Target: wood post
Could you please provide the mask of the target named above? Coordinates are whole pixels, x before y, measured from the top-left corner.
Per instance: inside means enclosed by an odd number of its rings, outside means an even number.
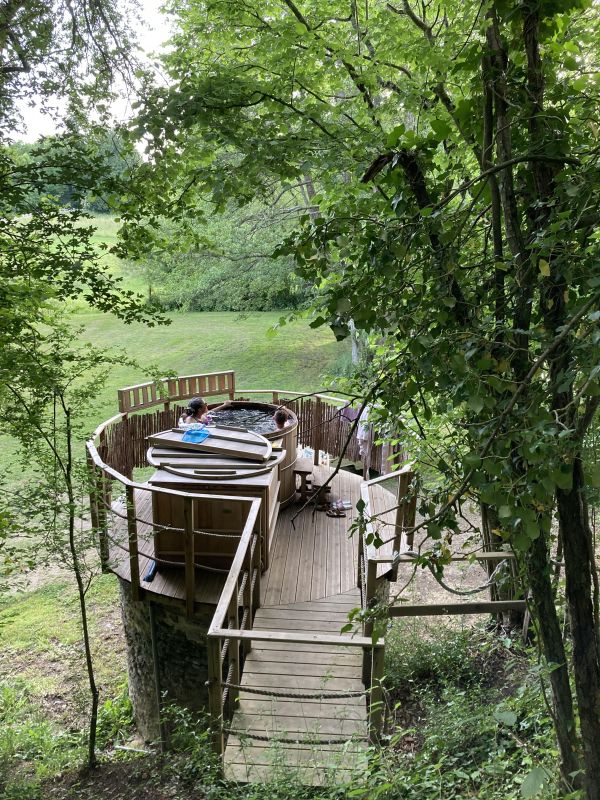
[[[103,471],[101,469],[96,472],[96,481],[95,485],[96,491],[95,497],[97,506],[98,528],[101,564],[103,572],[109,572],[109,563],[110,557],[109,553],[107,511],[106,503],[105,478]]]
[[[247,613],[247,625],[250,630],[253,624],[253,610],[252,606],[253,602],[252,582],[253,566],[253,540],[251,539],[247,550],[246,557],[245,575],[246,579],[243,594],[243,602],[244,612]],[[252,644],[251,640],[246,640],[243,645],[244,657],[252,650]]]
[[[382,731],[383,715],[383,698],[382,683],[384,671],[384,657],[385,651],[382,642],[374,645],[371,651],[372,657],[369,703],[369,737],[372,744],[377,744],[380,740]]]
[[[214,751],[222,758],[224,751],[222,698],[223,694],[222,679],[221,654],[222,642],[220,638],[210,636],[207,641],[209,698],[209,710],[212,727],[212,741]]]
[[[321,399],[318,395],[314,406],[313,423],[313,429],[311,438],[313,443],[314,455],[313,463],[317,466],[319,465],[319,459],[322,435],[322,403]]]
[[[126,488],[126,508],[130,570],[132,599],[139,602],[142,594],[140,590],[140,574],[137,531],[136,510],[134,491],[133,487],[129,485]]]
[[[183,505],[184,527],[185,578],[185,590],[186,612],[189,617],[193,616],[194,610],[195,584],[194,537],[193,506],[193,499],[185,496]]]
[[[279,393],[274,391],[272,394],[272,403],[278,405],[279,403]]]
[[[241,673],[240,664],[240,640],[233,637],[229,639],[229,646],[228,650],[229,662],[228,676],[231,684],[239,685]],[[236,591],[233,593],[229,604],[228,615],[229,628],[236,631],[239,630],[239,615],[238,596],[239,588],[236,586]],[[236,707],[236,702],[239,695],[239,689],[228,687],[227,702],[227,718],[231,719]]]

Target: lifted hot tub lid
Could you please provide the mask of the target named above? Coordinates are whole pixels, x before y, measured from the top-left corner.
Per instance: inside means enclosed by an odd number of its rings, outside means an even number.
[[[148,441],[150,445],[176,450],[190,450],[200,453],[209,453],[224,456],[231,456],[256,462],[265,462],[270,458],[272,451],[272,445],[265,437],[252,431],[240,430],[235,430],[224,427],[216,426],[205,428],[210,434],[203,442],[183,442],[184,430],[175,428],[148,436]]]

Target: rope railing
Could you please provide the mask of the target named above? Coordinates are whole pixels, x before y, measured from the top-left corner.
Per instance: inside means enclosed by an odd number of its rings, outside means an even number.
[[[293,738],[281,737],[277,735],[273,736],[268,736],[254,733],[244,730],[237,730],[224,727],[223,732],[229,735],[238,737],[243,745],[243,740],[247,739],[282,745],[288,744],[318,747],[336,745],[346,745],[349,743],[362,741],[362,737],[354,735],[350,735],[344,738],[318,739],[315,736],[303,738]]]

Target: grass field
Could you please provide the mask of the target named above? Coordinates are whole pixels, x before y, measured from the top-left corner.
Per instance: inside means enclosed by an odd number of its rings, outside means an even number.
[[[279,320],[279,313],[254,313],[242,316],[234,312],[214,313],[210,312],[178,313],[170,315],[171,325],[164,327],[148,328],[138,323],[127,326],[103,314],[79,312],[73,315],[74,322],[83,326],[81,339],[99,347],[122,349],[126,356],[146,366],[140,370],[125,366],[113,369],[107,386],[99,393],[97,405],[89,414],[95,423],[116,412],[116,389],[150,379],[153,374],[195,374],[225,370],[236,370],[236,385],[240,388],[281,388],[293,391],[314,391],[324,387],[323,376],[348,358],[348,347],[336,342],[328,329],[316,331],[309,328],[308,321],[297,321],[284,327],[273,337],[267,337],[267,330]]]
[[[105,386],[99,388],[93,407],[86,410],[90,432],[102,421],[118,412],[116,389],[148,380],[157,375],[176,374],[181,375],[228,370],[236,370],[236,384],[240,389],[263,388],[279,388],[295,391],[314,391],[326,387],[322,376],[348,364],[349,344],[336,342],[330,329],[311,330],[308,320],[300,320],[282,327],[276,335],[269,337],[266,332],[281,318],[281,312],[254,312],[243,315],[235,312],[173,313],[169,315],[171,325],[149,328],[139,323],[126,325],[110,315],[92,311],[82,300],[71,305],[73,325],[81,328],[81,340],[101,348],[122,350],[125,359],[133,359],[141,365],[139,369],[124,365],[113,369]],[[105,265],[114,275],[121,277],[126,288],[143,294],[147,293],[142,268],[134,264],[124,264],[107,252],[101,257]],[[110,245],[116,244],[118,224],[107,215],[98,215],[90,224],[96,225],[95,242]],[[6,437],[1,437],[0,470],[14,468],[17,462],[15,445]]]

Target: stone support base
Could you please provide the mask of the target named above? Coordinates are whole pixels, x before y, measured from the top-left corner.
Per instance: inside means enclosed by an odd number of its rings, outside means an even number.
[[[153,602],[152,609],[154,618],[159,686],[163,704],[174,703],[192,710],[204,709],[209,704],[206,683],[208,676],[206,634],[215,609],[209,608],[203,613],[196,613],[193,619],[187,618],[184,611]],[[122,616],[127,645],[129,688],[136,726],[145,740],[157,740],[160,734],[156,684],[153,656],[151,616],[148,598],[138,602],[131,601],[130,583],[119,579]]]

